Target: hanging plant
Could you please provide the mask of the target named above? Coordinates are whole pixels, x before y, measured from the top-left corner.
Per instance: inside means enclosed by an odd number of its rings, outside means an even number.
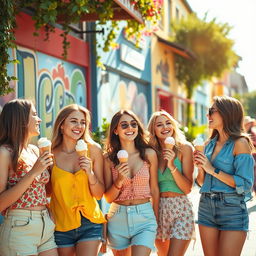
[[[63,31],[61,35],[63,38],[63,58],[66,58],[70,44],[67,39],[67,36],[70,30],[69,25],[79,22],[84,14],[97,14],[100,24],[104,24],[113,18],[114,12],[113,5],[116,3],[112,0],[42,0],[1,0],[2,4],[0,10],[1,21],[0,26],[0,95],[8,94],[12,90],[9,86],[10,81],[17,78],[8,76],[7,71],[7,65],[15,63],[17,61],[10,59],[8,52],[8,48],[15,48],[14,28],[16,27],[16,16],[22,9],[26,8],[32,10],[33,13],[32,18],[35,22],[35,31],[34,36],[38,35],[37,31],[44,26],[46,33],[46,41],[48,38],[50,33],[54,33],[54,25],[57,23],[62,25]],[[140,24],[134,20],[127,22],[127,35],[133,36],[138,40],[140,39],[140,35],[147,25],[147,28],[151,27],[155,25],[160,16],[160,12],[163,0],[132,0],[131,2],[134,6],[141,14],[145,24]],[[109,33],[106,38],[103,48],[106,52],[115,45],[114,41],[116,37],[117,23],[113,20]]]

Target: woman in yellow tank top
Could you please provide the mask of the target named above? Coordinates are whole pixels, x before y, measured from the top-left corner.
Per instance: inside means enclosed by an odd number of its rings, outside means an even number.
[[[84,107],[73,104],[63,108],[59,113],[54,124],[52,146],[55,162],[51,174],[51,181],[52,189],[50,206],[56,223],[55,240],[58,247],[58,252],[60,256],[67,256],[71,255],[82,256],[87,255],[91,256],[98,255],[102,239],[102,223],[106,222],[103,214],[100,209],[97,200],[101,199],[105,189],[103,175],[103,158],[100,146],[92,140],[89,134],[90,120],[90,115],[88,110]],[[82,139],[86,142],[83,154],[78,150],[77,141]]]

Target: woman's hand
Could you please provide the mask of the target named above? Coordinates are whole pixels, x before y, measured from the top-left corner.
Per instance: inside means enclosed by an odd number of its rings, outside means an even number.
[[[164,149],[163,152],[163,159],[167,161],[167,166],[171,169],[173,169],[175,167],[174,164],[175,152],[173,150],[169,149]]]
[[[199,151],[195,151],[194,154],[194,161],[195,165],[199,168],[201,168],[206,172],[210,174],[212,174],[214,172],[214,168],[208,159],[203,153]]]
[[[85,171],[87,175],[93,174],[92,166],[92,162],[90,158],[82,156],[82,157],[79,158],[79,164],[80,168],[84,170]]]
[[[120,181],[124,181],[126,177],[130,177],[131,176],[130,171],[128,164],[128,162],[124,163],[122,163],[117,166],[118,174],[118,180]]]
[[[39,175],[45,170],[52,165],[53,165],[53,154],[52,154],[48,152],[44,152],[43,154],[39,156],[33,167],[30,172],[35,174],[37,176]]]

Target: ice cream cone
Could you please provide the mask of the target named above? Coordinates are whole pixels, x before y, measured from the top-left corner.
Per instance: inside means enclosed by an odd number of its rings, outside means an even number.
[[[169,149],[172,150],[174,146],[173,144],[165,144],[165,149]]]
[[[87,157],[87,150],[82,150],[84,151],[76,151],[79,156],[81,157],[85,156],[83,157]]]
[[[122,163],[126,163],[128,160],[128,158],[119,158],[119,162]]]
[[[204,146],[200,145],[196,145],[198,146],[195,146],[195,150],[202,152],[204,152]]]
[[[45,147],[41,147],[40,150],[41,155],[42,154],[47,151],[50,153],[51,153],[51,146],[47,146]]]
[[[38,145],[40,153],[41,154],[42,154],[47,151],[47,152],[51,153],[51,141],[46,138],[47,137],[43,137],[38,140]]]

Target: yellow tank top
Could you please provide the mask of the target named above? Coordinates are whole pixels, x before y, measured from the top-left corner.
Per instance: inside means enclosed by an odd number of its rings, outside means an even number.
[[[55,219],[55,223],[56,225],[55,230],[60,231],[68,231],[77,228],[81,226],[81,215],[88,219],[94,223],[102,223],[106,222],[103,214],[96,199],[91,195],[88,182],[88,178],[84,170],[80,170],[75,173],[74,174],[63,170],[54,165],[52,171],[51,177],[52,189],[52,194],[50,203],[50,207]]]

